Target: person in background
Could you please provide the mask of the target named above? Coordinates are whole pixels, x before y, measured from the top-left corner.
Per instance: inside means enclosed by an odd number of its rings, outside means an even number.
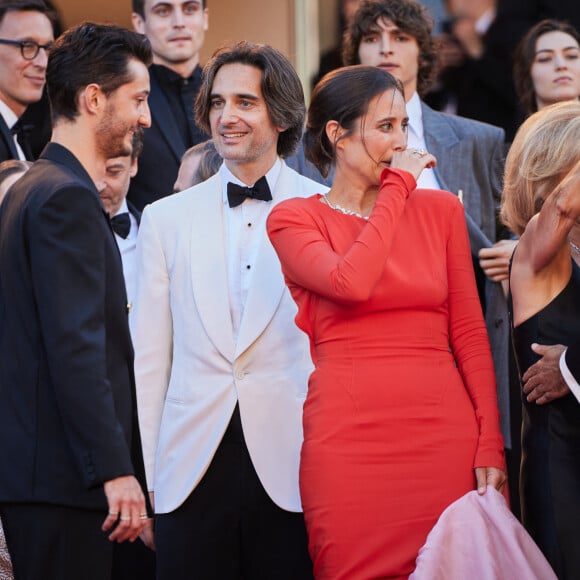
[[[132,143],[132,149],[130,154],[107,160],[105,168],[104,186],[99,192],[105,211],[109,214],[116,241],[120,251],[128,300],[128,304],[132,303],[135,291],[136,269],[136,247],[140,215],[131,202],[126,199],[131,178],[136,174],[138,167],[138,158],[143,148],[143,130],[134,132]]]
[[[513,256],[509,280],[511,303],[512,337],[520,375],[525,382],[525,371],[539,359],[532,347],[533,343],[572,345],[580,340],[580,103],[574,100],[545,107],[530,117],[520,128],[508,153],[501,215],[510,228],[521,236]],[[522,461],[520,491],[523,523],[561,580],[577,579],[580,562],[580,403],[564,385],[550,391],[541,384],[531,385],[526,382],[523,392]]]
[[[20,120],[29,105],[41,99],[46,78],[47,52],[54,40],[52,24],[49,15],[49,10],[42,0],[3,0],[0,4],[0,161],[11,159],[32,160],[34,156],[29,141],[29,134],[33,127],[26,125]]]
[[[130,153],[133,133],[151,123],[148,109],[150,45],[143,37],[120,27],[85,23],[62,34],[50,52],[46,71],[53,121],[52,139],[37,162],[11,187],[0,208],[0,383],[2,395],[0,410],[0,513],[16,579],[33,580],[41,578],[109,580],[114,542],[133,541],[145,530],[151,532],[144,486],[144,470],[137,419],[132,347],[127,318],[127,300],[118,248],[98,194],[107,159]]]
[[[21,177],[26,173],[33,163],[25,160],[13,159],[7,160],[0,163],[0,203],[4,198],[10,187]]]
[[[132,22],[135,30],[150,39],[153,52],[153,63],[150,67],[151,91],[149,98],[152,120],[152,126],[145,132],[143,150],[139,159],[137,175],[131,180],[128,198],[138,211],[142,211],[145,205],[165,196],[172,194],[182,155],[190,147],[209,138],[194,121],[194,103],[201,84],[200,51],[203,45],[208,24],[208,12],[206,0],[132,0]]]
[[[203,183],[149,205],[143,212],[138,241],[138,287],[131,320],[136,352],[137,391],[148,482],[155,505],[158,579],[163,580],[189,580],[194,573],[205,580],[235,580],[248,579],[305,580],[313,578],[298,484],[298,466],[302,438],[302,411],[311,365],[307,337],[295,326],[296,307],[283,281],[280,265],[265,232],[266,217],[275,204],[289,197],[311,195],[326,188],[290,170],[282,159],[293,152],[302,134],[305,111],[302,84],[288,59],[269,45],[241,42],[218,50],[206,65],[195,111],[199,126],[210,134],[224,162],[218,173]]]
[[[543,20],[531,28],[517,47],[514,59],[514,77],[517,94],[523,111],[528,116],[548,105],[558,102],[580,98],[580,33],[568,23],[555,20]]]
[[[216,149],[213,140],[209,140],[199,143],[186,151],[183,156],[176,181],[174,185],[174,192],[182,191],[200,183],[208,179],[218,171],[223,161],[220,155]]]
[[[355,578],[406,578],[412,573],[419,550],[445,507],[475,488],[483,495],[488,484],[502,490],[506,480],[493,365],[474,278],[463,207],[455,195],[435,189],[416,189],[418,174],[437,163],[433,155],[421,149],[407,147],[407,115],[402,84],[387,72],[376,66],[353,66],[329,73],[316,87],[310,103],[305,141],[306,153],[324,176],[332,163],[335,167],[333,186],[327,194],[289,200],[276,205],[268,219],[268,233],[281,262],[285,280],[298,306],[297,325],[309,336],[314,364],[304,408],[304,441],[301,454],[300,487],[316,580],[345,580]]]

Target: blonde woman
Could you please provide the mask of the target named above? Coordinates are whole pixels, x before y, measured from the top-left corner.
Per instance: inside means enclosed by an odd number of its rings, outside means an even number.
[[[531,116],[520,128],[507,157],[502,216],[506,224],[521,237],[512,259],[510,283],[513,342],[523,387],[522,467],[520,488],[523,523],[549,560],[560,579],[576,578],[580,567],[580,405],[562,381],[553,389],[539,382],[533,387],[525,382],[526,372],[538,359],[535,343],[549,345],[577,343],[580,339],[580,226],[577,222],[580,218],[580,101],[571,101],[548,106]]]

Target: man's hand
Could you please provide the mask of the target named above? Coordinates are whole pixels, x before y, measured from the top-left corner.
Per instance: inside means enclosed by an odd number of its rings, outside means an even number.
[[[566,384],[561,374],[559,363],[560,358],[566,347],[562,345],[545,346],[533,343],[531,348],[535,353],[543,357],[527,369],[522,378],[523,384],[523,391],[527,396],[527,401],[541,405],[562,397],[570,392],[569,388]]]
[[[482,248],[479,252],[479,263],[486,276],[493,282],[501,282],[508,279],[509,275],[509,262],[512,254],[517,244],[517,240],[501,240],[489,248]]]
[[[110,541],[122,542],[126,540],[133,542],[141,533],[148,519],[144,495],[138,482],[133,475],[119,477],[104,483],[104,489],[109,508],[109,513],[102,526],[102,530],[106,532],[115,526],[109,537]]]

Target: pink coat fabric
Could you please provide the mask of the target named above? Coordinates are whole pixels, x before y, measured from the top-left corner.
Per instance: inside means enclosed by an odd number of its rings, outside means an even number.
[[[452,504],[445,510],[428,536],[426,543],[419,552],[416,568],[408,580],[504,580],[518,578],[529,580],[558,580],[544,556],[523,527],[510,511],[503,496],[489,485],[484,496],[479,496],[476,491],[470,492]]]

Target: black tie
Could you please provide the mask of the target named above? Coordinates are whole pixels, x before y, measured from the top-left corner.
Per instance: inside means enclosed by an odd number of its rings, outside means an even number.
[[[242,204],[245,199],[248,198],[266,201],[272,200],[271,193],[265,175],[255,183],[253,187],[247,187],[238,185],[231,182],[227,184],[227,193],[229,206],[232,208]]]
[[[33,127],[32,125],[27,125],[22,123],[20,119],[12,126],[11,131],[14,136],[15,135],[24,155],[27,160],[33,160],[33,157],[29,141],[28,136]]]
[[[116,215],[111,218],[111,225],[114,232],[118,235],[124,239],[126,239],[129,234],[131,226],[130,216],[128,212],[124,212]]]

